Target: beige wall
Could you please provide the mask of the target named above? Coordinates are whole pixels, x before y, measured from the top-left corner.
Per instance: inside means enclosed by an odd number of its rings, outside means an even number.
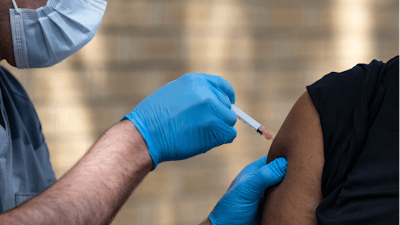
[[[276,134],[292,105],[305,90],[305,86],[311,84],[329,72],[346,70],[358,63],[368,63],[373,59],[387,61],[399,53],[399,2],[395,0],[356,0],[312,1],[210,0],[168,0],[110,0],[102,25],[93,41],[72,57],[58,65],[47,69],[21,71],[10,69],[26,88],[37,109],[48,145],[54,170],[58,179],[75,164],[105,130],[117,122],[144,98],[166,83],[186,73],[201,72],[222,76],[234,86],[238,106]],[[238,138],[231,144],[216,148],[206,154],[181,162],[163,163],[145,179],[116,218],[113,224],[197,224],[207,216],[241,168],[267,153],[271,143],[259,136],[246,125],[237,121]]]

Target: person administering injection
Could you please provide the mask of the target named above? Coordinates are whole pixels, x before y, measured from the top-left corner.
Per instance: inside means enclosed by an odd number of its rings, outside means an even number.
[[[118,123],[105,132],[76,165],[57,181],[49,159],[49,154],[38,116],[25,90],[10,72],[0,65],[0,224],[21,224],[37,225],[110,224],[128,198],[149,172],[155,169],[158,164],[167,161],[183,160],[207,152],[213,148],[233,141],[237,134],[234,127],[238,116],[229,108],[235,101],[234,87],[221,77],[198,73],[185,75],[167,84],[146,98],[139,104]],[[20,69],[50,67],[69,57],[88,43],[94,36],[104,15],[107,3],[102,0],[7,0],[0,3],[0,61],[5,60],[11,65]],[[265,189],[280,182],[286,174],[287,161],[283,158],[267,164],[265,157],[242,171],[226,195],[223,196],[205,223],[214,224],[249,224],[256,213],[260,197]]]

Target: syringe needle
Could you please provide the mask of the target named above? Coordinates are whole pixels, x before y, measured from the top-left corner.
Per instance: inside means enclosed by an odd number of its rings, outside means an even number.
[[[255,130],[262,135],[268,140],[273,140],[273,134],[272,132],[268,130],[255,120],[251,117],[245,113],[237,107],[236,106],[232,104],[231,107],[231,108],[236,114],[238,118],[247,124]]]

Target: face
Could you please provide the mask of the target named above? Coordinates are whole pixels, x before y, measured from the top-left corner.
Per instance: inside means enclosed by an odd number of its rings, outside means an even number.
[[[11,65],[15,67],[16,65],[13,46],[11,29],[10,20],[9,9],[14,7],[11,0],[1,0],[0,9],[0,61],[4,59]],[[16,0],[18,8],[35,9],[46,5],[47,0]]]

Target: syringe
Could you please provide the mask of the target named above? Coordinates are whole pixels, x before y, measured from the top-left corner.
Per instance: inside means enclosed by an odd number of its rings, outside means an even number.
[[[272,132],[268,130],[263,126],[251,117],[234,105],[232,103],[231,108],[236,114],[238,118],[247,124],[255,130],[262,135],[268,140],[273,140],[273,134]]]

